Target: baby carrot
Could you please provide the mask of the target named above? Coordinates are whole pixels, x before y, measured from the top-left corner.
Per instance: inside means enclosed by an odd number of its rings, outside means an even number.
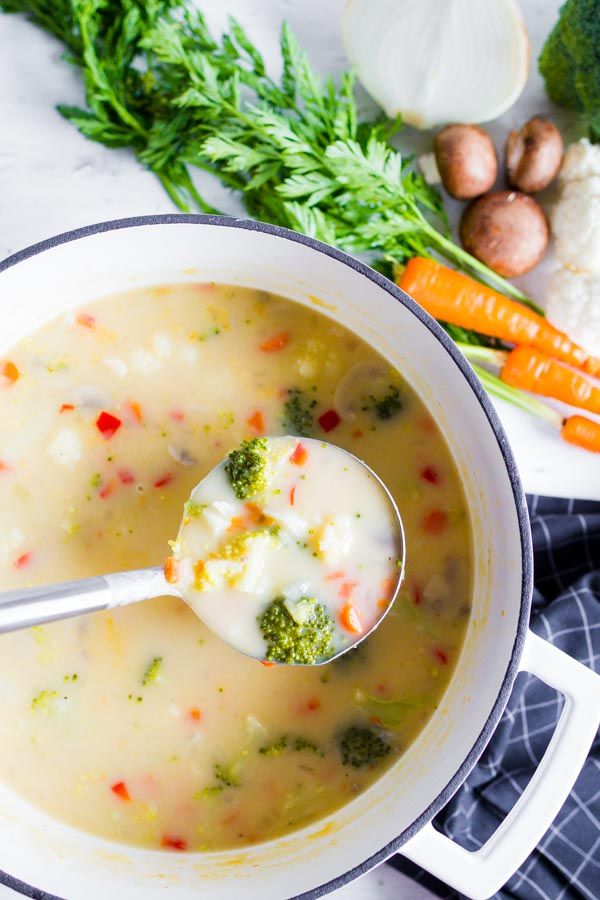
[[[503,381],[515,387],[556,399],[568,404],[585,409],[593,413],[600,414],[600,388],[596,387],[582,375],[559,363],[547,354],[528,346],[518,346],[509,353],[501,370],[501,377]]]
[[[600,453],[600,424],[577,414],[564,420],[561,430],[561,435],[564,440],[570,443],[592,452]]]
[[[442,265],[434,260],[415,256],[408,263],[398,282],[399,286],[409,294],[429,312],[434,318],[515,344],[527,344],[594,375],[600,374],[600,360],[591,356],[535,312],[461,273]]]

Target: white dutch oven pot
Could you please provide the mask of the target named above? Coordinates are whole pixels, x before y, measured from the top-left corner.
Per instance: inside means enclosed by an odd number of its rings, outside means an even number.
[[[119,221],[82,229],[32,247],[0,264],[0,352],[45,320],[68,308],[114,292],[158,283],[212,280],[268,290],[318,308],[368,341],[408,378],[441,426],[463,480],[474,527],[475,573],[473,611],[461,657],[439,709],[406,754],[367,791],[336,813],[292,835],[243,850],[201,854],[169,853],[127,847],[83,834],[53,820],[22,801],[5,787],[0,787],[0,869],[7,873],[0,880],[31,897],[49,896],[77,900],[188,898],[281,900],[292,897],[318,897],[367,871],[397,850],[470,897],[488,898],[511,876],[545,832],[562,805],[583,764],[600,718],[600,678],[527,630],[533,576],[531,546],[524,496],[506,438],[491,404],[463,358],[439,326],[400,290],[361,263],[320,243],[287,231],[246,221],[205,217],[166,216]],[[486,845],[474,854],[464,850],[434,830],[428,822],[458,788],[482,752],[506,704],[517,671],[530,671],[566,696],[563,714],[540,766],[518,803]]]

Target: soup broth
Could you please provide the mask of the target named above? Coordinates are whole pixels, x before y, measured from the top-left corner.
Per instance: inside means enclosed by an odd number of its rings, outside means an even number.
[[[214,284],[161,286],[105,298],[51,322],[4,354],[0,362],[0,576],[3,590],[158,564],[167,556],[191,488],[234,446],[261,433],[321,437],[358,455],[382,478],[398,504],[406,530],[406,576],[396,604],[374,634],[339,660],[313,669],[263,665],[238,653],[214,636],[181,600],[165,598],[0,637],[0,779],[29,801],[72,826],[115,840],[155,848],[196,851],[236,847],[276,837],[322,817],[363,791],[405,751],[440,703],[460,652],[470,608],[472,557],[469,515],[459,477],[436,423],[415,393],[366,342],[313,309],[258,291]]]

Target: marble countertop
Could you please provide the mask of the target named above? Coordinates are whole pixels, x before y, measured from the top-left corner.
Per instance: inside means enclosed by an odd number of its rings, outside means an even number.
[[[171,203],[153,176],[142,169],[127,151],[110,150],[87,141],[53,109],[56,102],[80,103],[81,87],[77,73],[61,60],[61,49],[54,41],[18,18],[0,15],[0,108],[3,124],[0,133],[0,258],[48,236],[94,222],[128,216],[174,211]],[[289,20],[318,69],[334,73],[346,66],[339,25],[344,0],[228,0],[219,4],[202,3],[215,27],[224,24],[227,14],[235,14],[248,28],[268,59],[276,59],[278,25],[283,17]],[[513,447],[526,491],[600,499],[600,465],[597,457],[563,444],[549,426],[499,402],[497,406]],[[569,137],[575,126],[567,114],[550,107],[534,65],[538,52],[557,15],[560,0],[521,0],[520,4],[529,32],[532,46],[530,79],[519,102],[489,128],[500,149],[508,131],[536,113],[549,114]],[[417,900],[433,896],[388,867],[383,866],[330,896],[343,900]],[[201,179],[202,190],[209,201],[230,214],[242,212],[233,198],[209,178]],[[528,291],[542,303],[548,265],[543,265],[523,281]],[[405,149],[429,149],[430,136],[406,130],[398,142]],[[0,898],[17,897],[12,891],[0,887]],[[459,205],[450,209],[455,220]]]

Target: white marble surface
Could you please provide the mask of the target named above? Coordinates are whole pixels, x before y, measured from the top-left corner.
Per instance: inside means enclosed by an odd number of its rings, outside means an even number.
[[[60,46],[18,18],[0,16],[0,258],[43,238],[81,225],[126,216],[172,211],[172,205],[152,175],[142,170],[128,152],[109,150],[85,140],[53,110],[56,102],[79,103],[82,89],[76,72],[60,60]],[[223,24],[229,11],[237,15],[270,58],[276,59],[276,29],[283,16],[289,20],[321,71],[336,71],[346,65],[338,27],[344,0],[224,0],[220,3],[202,3],[215,25]],[[563,444],[550,428],[500,403],[498,407],[512,443],[527,491],[600,498],[600,464],[597,458]],[[508,129],[536,113],[548,112],[571,135],[575,126],[567,114],[550,109],[534,66],[538,51],[556,16],[559,0],[520,0],[532,42],[532,67],[526,91],[515,107],[489,129],[501,147]],[[341,900],[419,900],[432,896],[385,865],[332,895]],[[240,212],[235,200],[216,184],[200,178],[206,198],[229,213]],[[543,303],[546,266],[525,280],[528,290]],[[398,144],[408,149],[428,146],[430,137],[406,130]],[[17,896],[11,891],[0,888],[1,900]]]

